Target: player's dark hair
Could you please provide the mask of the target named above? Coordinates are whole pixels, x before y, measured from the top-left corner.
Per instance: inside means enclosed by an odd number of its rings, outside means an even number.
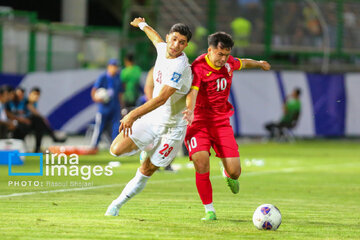
[[[221,49],[230,48],[230,49],[234,46],[234,42],[231,36],[231,35],[228,34],[224,32],[217,32],[210,35],[209,34],[208,41],[208,45],[211,46],[216,47],[214,48],[220,47]]]
[[[130,53],[126,55],[125,59],[129,61],[130,62],[134,62],[134,55],[131,53]]]
[[[19,90],[23,93],[25,93],[25,89],[19,86],[15,88],[15,92],[17,90]]]
[[[13,87],[9,85],[4,85],[6,91],[10,93],[10,92],[14,92],[14,87]]]
[[[299,96],[301,95],[301,89],[299,88],[297,88],[294,90],[298,97]]]
[[[41,92],[40,88],[38,87],[33,87],[30,92],[36,92],[40,94]]]
[[[192,33],[190,29],[186,24],[181,23],[178,23],[174,24],[171,28],[169,32],[169,34],[175,32],[177,32],[181,34],[182,35],[187,37],[187,42],[189,42],[190,41],[192,37]]]

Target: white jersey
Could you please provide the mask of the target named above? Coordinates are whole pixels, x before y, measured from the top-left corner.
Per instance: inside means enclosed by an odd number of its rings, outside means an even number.
[[[153,94],[153,98],[157,97],[165,84],[176,89],[176,92],[171,96],[169,98],[165,104],[159,107],[148,114],[152,121],[156,124],[168,126],[186,126],[187,124],[183,117],[182,113],[186,107],[186,96],[191,88],[192,80],[192,75],[191,68],[185,53],[174,59],[170,59],[166,58],[166,43],[162,42],[157,44],[156,48],[157,50],[157,57],[154,69],[153,76],[154,85]]]

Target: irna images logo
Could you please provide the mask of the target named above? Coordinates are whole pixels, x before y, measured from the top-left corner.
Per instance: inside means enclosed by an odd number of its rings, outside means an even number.
[[[17,151],[5,151],[7,152],[3,152],[5,156],[4,157],[8,159],[8,175],[11,176],[43,176],[43,154],[41,153],[21,153]],[[20,161],[22,165],[22,163],[20,159],[22,157],[37,157],[35,158],[39,159],[39,172],[12,172],[12,166],[16,164],[18,165]]]
[[[80,176],[84,180],[89,180],[93,176],[99,176],[103,175],[108,176],[112,176],[113,174],[112,166],[104,166],[97,165],[93,166],[87,165],[79,165],[79,156],[76,154],[67,155],[63,153],[57,154],[50,154],[49,151],[46,151],[45,158],[45,163],[43,160],[43,153],[20,153],[17,151],[8,151],[7,156],[9,168],[8,175],[11,176]],[[13,172],[12,167],[16,161],[19,162],[20,157],[38,157],[40,167],[39,172]]]

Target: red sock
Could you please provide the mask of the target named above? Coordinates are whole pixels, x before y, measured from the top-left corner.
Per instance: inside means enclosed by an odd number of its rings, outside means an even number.
[[[209,176],[209,172],[202,174],[196,172],[196,184],[199,195],[204,205],[212,203],[212,188]]]

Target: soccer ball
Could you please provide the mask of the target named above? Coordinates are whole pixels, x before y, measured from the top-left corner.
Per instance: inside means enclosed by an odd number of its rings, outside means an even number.
[[[256,228],[260,230],[277,230],[279,227],[282,221],[282,219],[280,211],[277,207],[271,204],[263,204],[256,209],[253,215],[253,222]]]
[[[110,98],[106,89],[104,88],[98,88],[95,93],[95,97],[100,99],[105,103],[107,103],[110,99]]]

